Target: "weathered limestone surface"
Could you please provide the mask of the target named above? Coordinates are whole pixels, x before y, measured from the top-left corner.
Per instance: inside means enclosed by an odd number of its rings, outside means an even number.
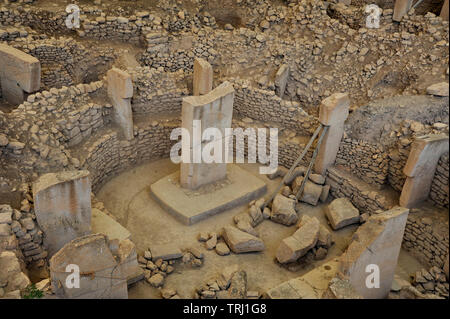
[[[131,104],[131,98],[133,95],[133,86],[131,76],[126,72],[116,68],[113,68],[107,72],[108,91],[108,95],[112,102],[114,109],[114,118],[116,122],[121,128],[127,140],[131,140],[134,136],[133,127],[133,122]]]
[[[359,295],[366,299],[372,299],[385,298],[388,294],[391,288],[400,249],[409,209],[401,207],[396,207],[388,211],[371,216],[366,223],[359,227],[353,237],[353,240],[345,253],[341,256],[339,270],[339,277],[343,279],[348,279]],[[366,267],[371,264],[379,266],[379,288],[368,288],[366,285],[366,278],[370,273],[366,272]]]
[[[213,70],[211,65],[205,60],[197,57],[194,61],[194,68],[193,91],[193,95],[195,96],[207,94],[212,90],[213,82]]]
[[[39,60],[32,56],[24,52],[4,44],[0,44],[0,77],[3,96],[12,103],[19,104],[23,102],[24,98],[23,91],[30,93],[39,90],[40,86],[41,68]]]
[[[444,20],[448,21],[449,19],[449,0],[445,0],[440,13],[440,17]]]
[[[242,253],[264,251],[265,246],[262,240],[254,236],[240,230],[232,226],[225,226],[223,230],[223,237],[227,244],[234,253]]]
[[[335,276],[330,282],[327,290],[322,294],[322,299],[363,299],[360,295],[359,296],[351,284],[347,279],[342,279]]]
[[[339,263],[336,257],[335,258],[318,267],[315,268],[304,275],[284,282],[279,285],[268,290],[265,294],[266,297],[272,299],[318,299],[323,298],[322,295],[327,291],[330,280],[335,276]]]
[[[277,260],[281,263],[295,262],[299,258],[303,256],[312,248],[316,245],[319,236],[320,230],[320,223],[315,217],[306,219],[303,224],[303,219],[299,229],[291,236],[284,239],[283,240],[277,250],[276,255]]]
[[[447,135],[442,134],[438,135],[427,135],[416,138],[412,145],[409,157],[403,171],[407,178],[403,187],[399,202],[401,206],[410,208],[413,207],[420,202],[428,198],[438,162],[441,156],[445,153],[449,151],[449,139]]]
[[[350,103],[349,97],[347,93],[336,93],[322,101],[319,113],[319,121],[324,125],[329,127],[322,141],[322,143],[319,149],[314,168],[315,172],[321,175],[325,175],[327,168],[334,164],[339,148],[340,142],[344,132],[344,123],[348,116]]]
[[[19,261],[14,252],[10,251],[3,251],[0,255],[0,287],[7,293],[15,291],[20,291],[26,288],[31,283],[27,276],[22,272]]]
[[[121,240],[130,239],[131,233],[119,223],[109,216],[103,212],[93,207],[91,218],[91,227],[93,233],[99,233],[107,235],[110,240],[115,239]]]
[[[117,261],[112,250],[111,250],[106,236],[101,234],[93,234],[75,239],[66,245],[51,258],[50,263],[50,271],[52,287],[57,296],[64,298],[103,299],[124,299],[128,298],[127,284],[127,276],[131,272],[132,266],[130,262],[134,255],[133,251],[128,243],[119,247]],[[80,283],[79,288],[69,288],[66,281],[71,282],[69,275],[73,274],[73,272],[66,272],[66,267],[71,264],[78,265],[80,272]]]
[[[275,196],[272,205],[272,209],[270,219],[273,221],[287,226],[295,224],[298,220],[298,216],[295,209],[295,201],[280,194]]]
[[[325,212],[328,219],[333,229],[337,230],[349,225],[359,222],[360,216],[358,209],[353,206],[349,199],[345,198],[339,198],[332,201],[326,208]]]
[[[191,163],[186,163],[182,162],[180,170],[180,182],[182,187],[190,189],[196,189],[203,185],[226,178],[226,167],[224,149],[225,142],[229,140],[225,135],[225,128],[231,128],[231,124],[233,111],[234,91],[233,85],[229,82],[225,82],[206,95],[185,97],[182,106],[182,127],[188,130],[191,138],[190,147]],[[220,163],[203,163],[201,156],[201,152],[205,144],[210,144],[215,142],[221,143],[222,153],[222,158]],[[216,128],[221,131],[221,136],[214,136],[211,141],[202,141],[203,132],[208,128]],[[201,125],[201,130],[194,126],[194,121],[198,120]],[[193,143],[201,140],[201,144]],[[194,163],[194,161],[200,161],[200,163]]]
[[[90,234],[91,230],[91,187],[88,171],[67,171],[69,172],[52,173],[46,174],[40,177],[33,185],[33,192],[35,212],[38,223],[44,233],[44,245],[48,248],[49,257],[54,254],[67,243],[78,237]]]
[[[281,65],[277,72],[275,76],[275,80],[276,94],[282,99],[286,88],[286,86],[289,76],[289,66],[285,64]]]
[[[396,0],[394,8],[393,19],[393,21],[401,22],[403,16],[410,10],[413,3],[413,0]]]
[[[428,94],[438,96],[445,97],[449,96],[449,83],[445,82],[439,82],[441,83],[437,83],[430,86],[426,89]],[[447,11],[448,13],[448,9],[447,7]],[[448,0],[447,0],[447,4],[448,2]]]

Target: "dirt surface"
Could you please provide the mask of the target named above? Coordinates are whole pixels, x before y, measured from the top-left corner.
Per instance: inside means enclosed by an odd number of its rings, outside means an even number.
[[[109,181],[97,194],[98,198],[103,201],[106,207],[132,234],[132,239],[140,253],[154,244],[173,242],[180,243],[180,248],[197,247],[205,254],[204,265],[200,268],[195,268],[177,263],[175,267],[175,272],[167,277],[165,287],[176,288],[181,298],[192,298],[195,290],[210,278],[216,275],[227,265],[237,264],[248,273],[248,289],[263,292],[287,280],[300,276],[331,259],[342,254],[350,242],[353,232],[357,229],[357,225],[348,226],[338,231],[332,231],[335,242],[326,259],[299,267],[294,271],[290,271],[275,262],[275,253],[281,240],[295,232],[296,226],[287,227],[270,221],[265,221],[256,228],[266,247],[264,252],[237,255],[233,254],[223,257],[216,254],[214,250],[208,251],[196,239],[199,231],[218,231],[224,226],[232,223],[232,217],[246,209],[246,205],[222,213],[190,226],[181,224],[161,208],[151,197],[149,193],[150,184],[167,175],[177,170],[178,166],[171,163],[169,159],[164,159],[142,165],[125,172]],[[129,298],[160,298],[160,291],[145,282],[141,281],[129,288]],[[315,207],[301,203],[299,205],[300,217],[304,214],[317,217],[330,231],[324,212],[325,204],[321,204]],[[415,260],[403,251],[399,263],[399,272],[406,276],[413,271],[422,267]],[[238,164],[243,168],[255,175],[260,177],[257,164]],[[273,190],[281,179],[270,180],[266,177],[262,177],[267,183],[269,191]]]

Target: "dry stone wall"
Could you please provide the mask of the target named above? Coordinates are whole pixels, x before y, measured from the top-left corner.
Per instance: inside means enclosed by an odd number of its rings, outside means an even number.
[[[334,167],[327,170],[326,184],[330,184],[330,192],[333,197],[338,198],[346,197],[346,198],[350,199],[354,206],[360,210],[360,214],[366,212],[370,214],[374,213],[379,210],[384,211],[394,207],[394,201],[385,194],[372,187],[368,187],[369,184],[367,184],[354,178],[350,173],[341,168],[341,169]]]
[[[345,138],[341,142],[336,160],[336,164],[348,167],[352,173],[367,183],[380,186],[385,185],[388,174],[389,162],[388,155],[382,145],[378,145],[363,141],[353,140],[349,138]]]
[[[184,74],[182,71],[171,73],[167,73],[160,69],[155,69],[147,67],[140,67],[127,70],[131,76],[133,81],[134,93],[131,101],[133,113],[142,114],[181,114],[181,105],[182,97],[188,95],[188,91],[186,81],[184,81]]]
[[[442,215],[436,212],[428,212],[425,214],[419,212],[410,214],[406,225],[403,243],[403,247],[412,253],[424,264],[430,267],[434,266],[442,268],[447,257],[448,259],[449,247],[448,216],[446,221],[444,220]]]
[[[241,82],[235,82],[234,85],[236,94],[235,96],[234,111],[239,115],[243,117],[248,117],[259,121],[276,123],[279,126],[293,129],[300,134],[307,136],[312,135],[312,133],[319,125],[317,118],[310,115],[301,108],[299,103],[283,100],[277,96],[274,91],[270,91],[258,89]]]
[[[438,206],[449,208],[449,154],[447,153],[440,158],[432,184],[430,194],[430,200]]]
[[[135,136],[133,140],[128,141],[120,140],[117,133],[112,130],[108,130],[104,133],[98,136],[94,136],[81,146],[84,151],[79,154],[80,162],[81,167],[90,171],[91,177],[92,189],[96,191],[109,179],[118,173],[128,168],[148,160],[153,160],[161,158],[168,158],[171,147],[175,142],[170,140],[170,134],[173,128],[180,127],[179,121],[171,122],[164,122],[152,121],[154,122],[135,126]]]

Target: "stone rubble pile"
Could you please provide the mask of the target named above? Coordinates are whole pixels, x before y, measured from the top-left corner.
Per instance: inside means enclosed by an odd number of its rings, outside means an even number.
[[[309,253],[316,260],[320,260],[325,258],[328,252],[328,250],[334,243],[330,231],[324,226],[320,224],[319,220],[315,217],[309,217],[308,215],[304,215],[297,226],[298,228],[294,234],[282,240],[276,252],[276,258],[278,262],[283,264],[295,262]]]

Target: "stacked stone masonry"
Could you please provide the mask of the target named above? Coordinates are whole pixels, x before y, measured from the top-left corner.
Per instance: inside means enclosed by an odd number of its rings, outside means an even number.
[[[405,231],[403,243],[403,247],[414,255],[424,264],[430,267],[435,266],[439,268],[443,267],[446,258],[448,258],[449,250],[448,218],[446,222],[442,220],[442,216],[436,216],[433,214],[427,214],[425,218],[422,214],[413,214],[415,213],[409,215]]]

